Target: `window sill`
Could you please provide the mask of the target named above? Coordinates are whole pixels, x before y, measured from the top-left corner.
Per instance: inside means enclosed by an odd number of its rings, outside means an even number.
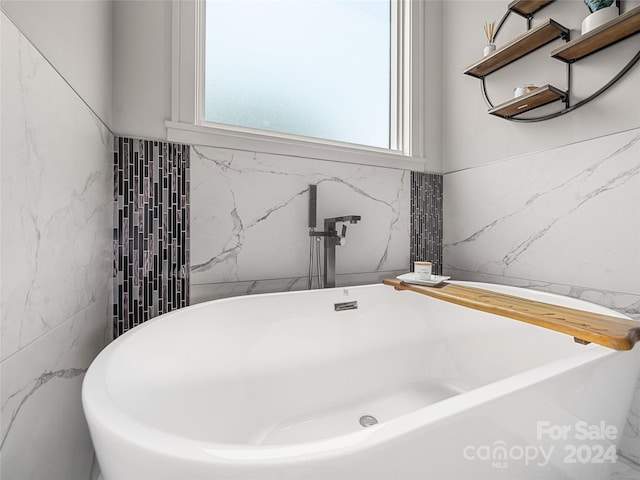
[[[381,149],[324,143],[320,140],[316,141],[307,141],[302,139],[277,136],[206,126],[194,125],[182,122],[166,121],[167,135],[168,141],[186,144],[205,146],[305,158],[407,170],[425,171],[425,161],[421,158],[411,157],[398,153]]]

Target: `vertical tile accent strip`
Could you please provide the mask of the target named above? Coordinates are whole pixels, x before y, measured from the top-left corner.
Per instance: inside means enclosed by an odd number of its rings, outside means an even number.
[[[411,171],[411,228],[410,265],[413,270],[413,261],[431,261],[433,265],[433,274],[442,275],[442,245],[443,237],[442,233],[443,217],[443,175]]]
[[[164,142],[115,137],[114,146],[113,312],[114,338],[141,323],[163,313],[188,305],[189,301],[189,257],[190,237],[189,220],[190,146]]]

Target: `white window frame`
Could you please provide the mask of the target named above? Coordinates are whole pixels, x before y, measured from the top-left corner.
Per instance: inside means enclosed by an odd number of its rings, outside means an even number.
[[[204,63],[204,0],[174,0],[172,14],[172,91],[171,120],[166,122],[168,141],[256,152],[404,169],[421,170],[425,169],[424,126],[425,111],[424,44],[425,9],[421,0],[392,0],[392,56],[391,93],[396,92],[396,97],[391,99],[391,148],[387,149],[209,122],[203,121],[204,89],[203,75]]]

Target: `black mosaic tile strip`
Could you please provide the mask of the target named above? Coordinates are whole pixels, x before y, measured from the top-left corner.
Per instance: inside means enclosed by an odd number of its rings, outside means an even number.
[[[113,316],[114,338],[145,321],[163,313],[189,305],[189,261],[190,234],[189,225],[190,149],[187,145],[119,137],[115,137],[114,148],[114,219],[113,242]]]
[[[443,192],[443,175],[411,171],[411,229],[410,264],[413,271],[413,261],[431,261],[433,265],[433,274],[442,275],[442,258]]]

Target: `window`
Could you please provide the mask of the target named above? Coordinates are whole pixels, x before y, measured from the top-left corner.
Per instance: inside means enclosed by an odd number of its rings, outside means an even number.
[[[206,0],[204,90],[202,114],[205,121],[390,149],[391,107],[391,0]]]
[[[438,39],[440,13],[436,2],[410,0],[173,0],[172,81],[171,119],[166,121],[168,140],[173,142],[405,169],[424,170],[425,137],[436,139],[440,121],[436,103],[433,116],[426,119],[425,98],[439,100],[430,93],[438,91],[440,74],[436,66],[433,71],[434,86],[430,90],[425,84],[425,42],[425,38]],[[430,30],[423,26],[432,2],[434,10]],[[439,163],[439,152],[429,147],[434,153],[432,163]],[[438,65],[439,51],[433,57],[434,65]]]

